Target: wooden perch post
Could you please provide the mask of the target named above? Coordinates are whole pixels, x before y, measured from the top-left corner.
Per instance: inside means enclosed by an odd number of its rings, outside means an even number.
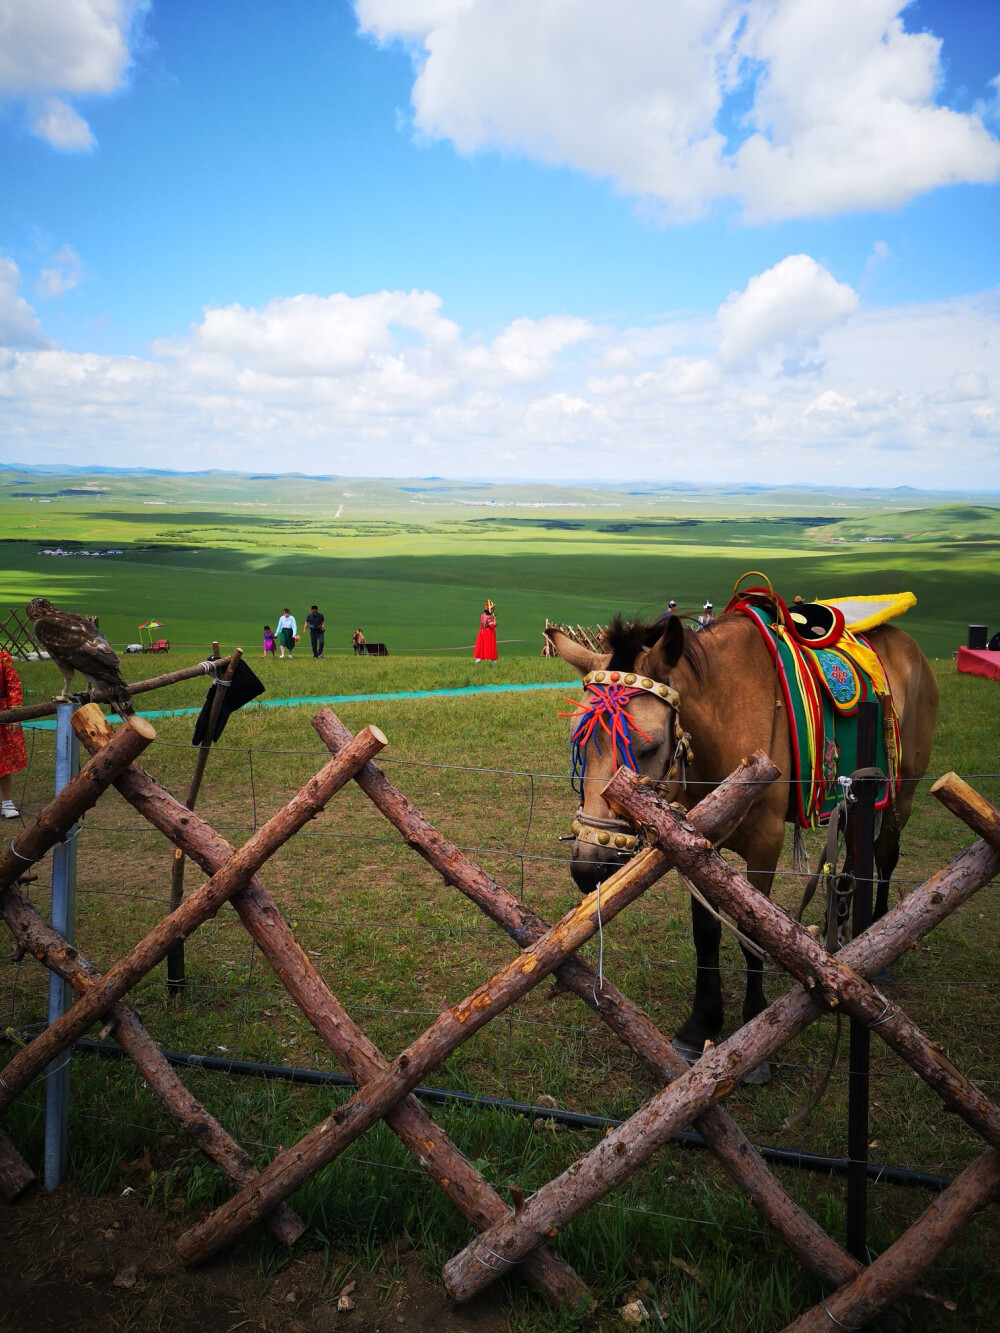
[[[206,674],[212,674],[226,668],[231,658],[226,657],[214,662],[203,662],[128,685],[129,692],[132,697]],[[0,725],[27,721],[55,715],[58,707],[53,701],[23,706],[7,710],[0,710]],[[107,695],[99,690],[88,703],[109,703]]]
[[[257,1173],[253,1161],[189,1092],[143,1025],[135,1010],[120,1000],[107,1011],[117,1039],[179,1129],[221,1170],[236,1188],[249,1183]],[[80,995],[101,979],[101,973],[39,916],[21,889],[12,886],[3,897],[0,912],[19,946],[69,983]],[[304,1231],[304,1224],[286,1204],[268,1219],[273,1233],[283,1244],[292,1245]]]
[[[723,1108],[715,1106],[698,1119],[695,1125],[738,1187],[805,1265],[829,1283],[840,1286],[861,1270],[859,1265],[791,1198],[742,1131]],[[550,923],[495,882],[486,872],[429,824],[374,762],[369,762],[353,779],[414,850],[504,930],[522,949],[543,936]],[[665,1085],[686,1072],[688,1067],[641,1007],[629,999],[606,976],[599,991],[595,969],[579,955],[572,955],[554,974],[560,987],[579,996],[640,1059],[659,1084]],[[778,772],[761,752],[756,753],[688,816],[704,835],[717,842],[726,831],[718,821],[722,812],[734,819],[748,808]],[[352,733],[330,709],[321,709],[312,724],[330,750],[335,754],[352,739]],[[669,859],[655,846],[640,853],[633,864],[654,882],[669,868]],[[746,807],[741,811],[728,806],[729,789],[742,791]]]
[[[231,904],[284,985],[316,1031],[361,1086],[386,1067],[388,1061],[347,1014],[295,938],[285,917],[257,875],[231,899]],[[508,1205],[458,1149],[423,1106],[411,1094],[388,1114],[386,1122],[462,1213],[480,1231],[507,1213]],[[114,784],[123,797],[210,875],[232,858],[234,849],[206,822],[180,804],[153,778],[134,763]],[[570,1266],[544,1244],[524,1261],[522,1276],[555,1303],[578,1307],[590,1299],[586,1287]],[[90,727],[81,739],[94,752],[114,734],[104,719],[102,726]]]
[[[166,955],[167,951],[211,917],[288,838],[316,816],[359,767],[383,748],[387,740],[377,728],[367,727],[357,736],[355,745],[327,764],[291,801],[248,840],[226,865],[159,924],[80,998],[73,1008],[46,1029],[10,1061],[0,1075],[0,1109],[7,1107],[51,1060],[85,1032],[90,1025]],[[81,710],[74,716],[74,729],[81,738],[86,732],[87,718],[77,725]]]
[[[226,691],[242,654],[242,648],[236,648],[224,670],[217,673],[206,731],[199,746],[194,769],[185,801],[186,808],[193,810],[196,803]],[[186,982],[184,947],[182,942],[168,953],[166,962],[167,988],[171,994],[179,994]],[[171,875],[170,902],[171,910],[177,909],[183,900],[185,861],[183,852],[175,846]],[[212,648],[213,659],[219,658],[219,643],[213,641]]]
[[[797,986],[719,1045],[708,1050],[691,1069],[659,1093],[569,1169],[536,1192],[514,1218],[505,1219],[448,1262],[444,1270],[445,1287],[452,1298],[465,1301],[496,1279],[543,1237],[549,1237],[628,1178],[675,1132],[733,1091],[738,1079],[768,1058],[817,1019],[822,1011],[804,988]],[[871,974],[888,965],[1000,872],[1000,852],[977,842],[842,950],[837,960],[861,975]]]
[[[430,1071],[495,1016],[532,989],[572,953],[596,933],[599,919],[605,925],[650,886],[643,874],[635,872],[634,864],[621,869],[495,976],[446,1011],[392,1063],[292,1147],[278,1154],[253,1185],[222,1205],[202,1223],[182,1234],[176,1251],[184,1264],[197,1264],[217,1252],[339,1154],[409,1092]],[[738,787],[727,794],[733,807],[738,807],[746,795]]]

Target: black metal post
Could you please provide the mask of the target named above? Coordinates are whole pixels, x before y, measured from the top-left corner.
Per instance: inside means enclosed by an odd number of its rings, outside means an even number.
[[[868,1264],[867,1229],[867,1199],[869,1124],[869,1075],[870,1031],[865,1023],[850,1021],[848,1105],[848,1156],[846,1218],[847,1250],[862,1263]],[[849,808],[847,827],[848,858],[855,881],[853,897],[852,938],[866,930],[871,922],[873,900],[876,779],[869,777],[856,780],[853,790],[854,802]],[[874,768],[879,710],[873,701],[859,705],[857,759],[858,769]]]
[[[207,729],[200,745],[185,804],[190,811],[194,809],[212,744],[226,686],[218,681],[228,681],[242,654],[242,649],[236,648],[227,667],[216,681]],[[184,941],[169,950],[166,959],[166,983],[168,993],[175,996],[182,993],[186,983]],[[172,865],[170,911],[175,910],[183,903],[185,858],[180,848],[175,848]],[[220,656],[219,642],[212,641],[212,660],[218,660]]]

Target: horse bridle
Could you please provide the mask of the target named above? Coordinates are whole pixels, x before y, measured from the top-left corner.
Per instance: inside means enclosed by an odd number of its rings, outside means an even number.
[[[582,687],[620,685],[635,691],[647,693],[666,705],[673,718],[674,751],[669,768],[660,780],[648,780],[654,788],[670,797],[678,789],[687,790],[687,766],[694,760],[690,736],[682,727],[679,715],[680,697],[671,685],[636,672],[624,672],[601,669],[589,673],[583,678]],[[582,802],[570,824],[575,840],[609,849],[625,861],[638,853],[644,845],[642,834],[634,832],[631,824],[622,817],[602,818],[585,814]]]

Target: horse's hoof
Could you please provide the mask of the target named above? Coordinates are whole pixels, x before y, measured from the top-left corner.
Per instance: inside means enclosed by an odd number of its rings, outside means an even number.
[[[675,1038],[671,1042],[672,1047],[675,1052],[688,1066],[693,1066],[701,1057],[703,1052]]]
[[[765,1085],[770,1082],[771,1072],[770,1062],[765,1060],[761,1062],[755,1067],[746,1073],[740,1080],[743,1084],[756,1086]]]

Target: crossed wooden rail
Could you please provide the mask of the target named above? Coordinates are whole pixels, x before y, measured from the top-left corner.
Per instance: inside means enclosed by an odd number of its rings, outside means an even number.
[[[296,1240],[304,1226],[285,1201],[292,1192],[382,1118],[480,1234],[443,1269],[446,1288],[455,1299],[467,1299],[518,1263],[526,1280],[557,1302],[578,1306],[589,1298],[582,1281],[548,1243],[568,1221],[624,1181],[681,1127],[694,1122],[728,1174],[800,1260],[836,1292],[789,1327],[798,1331],[858,1326],[907,1293],[973,1214],[1000,1194],[1000,1111],[903,1013],[867,981],[1000,872],[1000,813],[952,774],[935,784],[934,795],[983,837],[835,957],[735,871],[714,850],[778,773],[764,754],[756,753],[687,815],[664,802],[628,770],[619,770],[604,795],[646,832],[650,846],[553,926],[516,899],[431,826],[371,761],[387,740],[374,726],[353,737],[331,711],[323,709],[312,722],[334,757],[237,851],[135,762],[156,735],[147,721],[133,717],[114,733],[95,704],[77,711],[72,725],[93,758],[0,857],[0,912],[19,945],[69,982],[81,999],[0,1071],[0,1111],[99,1017],[106,1019],[168,1113],[230,1180],[237,1193],[178,1240],[178,1256],[187,1265],[205,1260],[263,1218],[283,1244]],[[990,1146],[897,1242],[866,1268],[844,1252],[786,1192],[720,1104],[739,1079],[832,1007],[868,1023]],[[256,871],[352,777],[413,848],[508,934],[520,952],[502,972],[448,1009],[402,1053],[389,1062],[351,1019],[307,957]],[[359,1087],[353,1096],[261,1171],[186,1089],[123,996],[168,953],[229,901],[292,998]],[[597,1013],[663,1086],[636,1114],[513,1211],[411,1095],[415,1086],[476,1031],[550,975]],[[643,1010],[595,972],[575,950],[675,866],[800,984],[688,1070]],[[17,882],[111,785],[210,877],[103,976],[37,915]],[[0,1192],[11,1198],[34,1177],[11,1143],[0,1135]]]

